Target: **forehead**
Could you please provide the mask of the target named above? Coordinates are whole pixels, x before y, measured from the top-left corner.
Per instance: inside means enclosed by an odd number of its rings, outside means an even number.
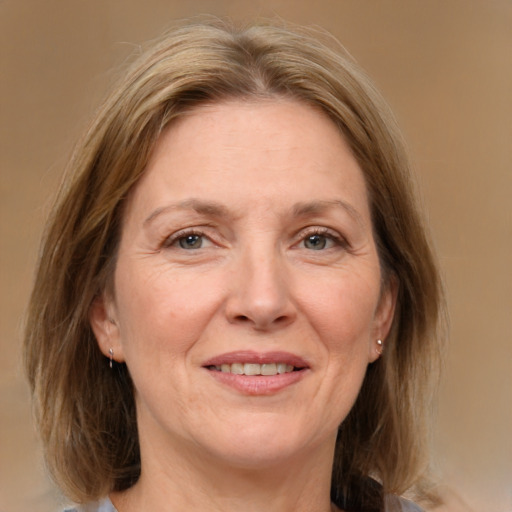
[[[269,207],[277,208],[289,199],[298,202],[309,202],[312,197],[327,201],[340,199],[358,204],[359,209],[367,210],[366,189],[362,172],[348,145],[335,125],[324,112],[299,101],[281,98],[261,100],[232,100],[198,107],[176,119],[162,134],[156,144],[147,167],[130,200],[131,206],[146,209],[167,201],[187,201],[190,197],[209,199],[214,195],[216,200],[235,206],[243,206],[254,200],[266,201]]]

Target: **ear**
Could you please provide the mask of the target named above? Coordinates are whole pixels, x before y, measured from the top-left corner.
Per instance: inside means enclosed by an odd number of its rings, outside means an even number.
[[[374,323],[372,329],[372,334],[369,346],[369,363],[373,362],[379,358],[385,348],[385,340],[389,333],[393,321],[398,291],[398,281],[395,276],[391,276],[383,288],[379,302],[374,317]],[[378,345],[378,340],[382,340],[382,345]]]
[[[89,322],[96,338],[99,347],[101,351],[106,357],[111,358],[110,350],[113,350],[113,359],[118,362],[123,362],[124,360],[119,327],[115,312],[113,301],[102,294],[93,301],[89,310]]]

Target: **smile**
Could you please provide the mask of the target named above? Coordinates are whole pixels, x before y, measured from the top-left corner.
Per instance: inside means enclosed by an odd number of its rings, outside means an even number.
[[[288,373],[299,370],[301,369],[286,363],[268,363],[264,364],[254,363],[234,363],[232,364],[212,365],[208,367],[208,369],[225,373],[238,375],[261,376],[271,376]]]
[[[202,365],[209,375],[222,385],[233,389],[238,393],[252,396],[273,395],[298,383],[309,374],[311,369],[309,363],[300,356],[286,352],[259,352],[242,350],[222,354],[206,361]]]

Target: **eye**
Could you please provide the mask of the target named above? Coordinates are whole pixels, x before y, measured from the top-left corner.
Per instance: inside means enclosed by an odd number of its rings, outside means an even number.
[[[202,235],[196,234],[188,234],[177,239],[177,242],[180,248],[188,250],[201,248],[203,245],[204,239]]]
[[[165,239],[162,245],[163,248],[184,250],[188,251],[202,249],[212,244],[211,240],[206,235],[200,231],[194,231],[181,231],[176,233]]]
[[[305,248],[313,250],[320,250],[324,249],[328,246],[329,242],[332,244],[332,240],[328,239],[328,237],[324,235],[320,234],[313,234],[308,236],[304,240],[304,244]]]
[[[343,247],[347,246],[345,239],[341,237],[338,233],[332,231],[327,228],[315,228],[305,233],[305,234],[300,242],[303,248],[315,251],[320,251],[335,248],[336,246]]]

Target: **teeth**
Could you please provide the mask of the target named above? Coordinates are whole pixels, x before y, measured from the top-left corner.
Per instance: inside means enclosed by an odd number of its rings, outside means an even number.
[[[244,374],[244,365],[239,363],[235,363],[231,365],[231,368],[230,373],[237,374]]]
[[[270,363],[272,364],[262,364],[261,367],[261,375],[276,375],[277,373],[277,367],[275,363]]]
[[[225,364],[214,366],[215,370],[225,373],[230,373],[238,375],[251,375],[249,376],[259,375],[270,376],[292,372],[295,368],[291,365],[284,363],[269,363],[265,364],[251,363],[234,363],[232,364]]]
[[[261,373],[261,366],[260,364],[246,363],[244,365],[244,374],[247,375],[260,375]]]
[[[283,363],[279,363],[277,366],[277,373],[280,374],[286,373],[292,371],[294,367]]]

